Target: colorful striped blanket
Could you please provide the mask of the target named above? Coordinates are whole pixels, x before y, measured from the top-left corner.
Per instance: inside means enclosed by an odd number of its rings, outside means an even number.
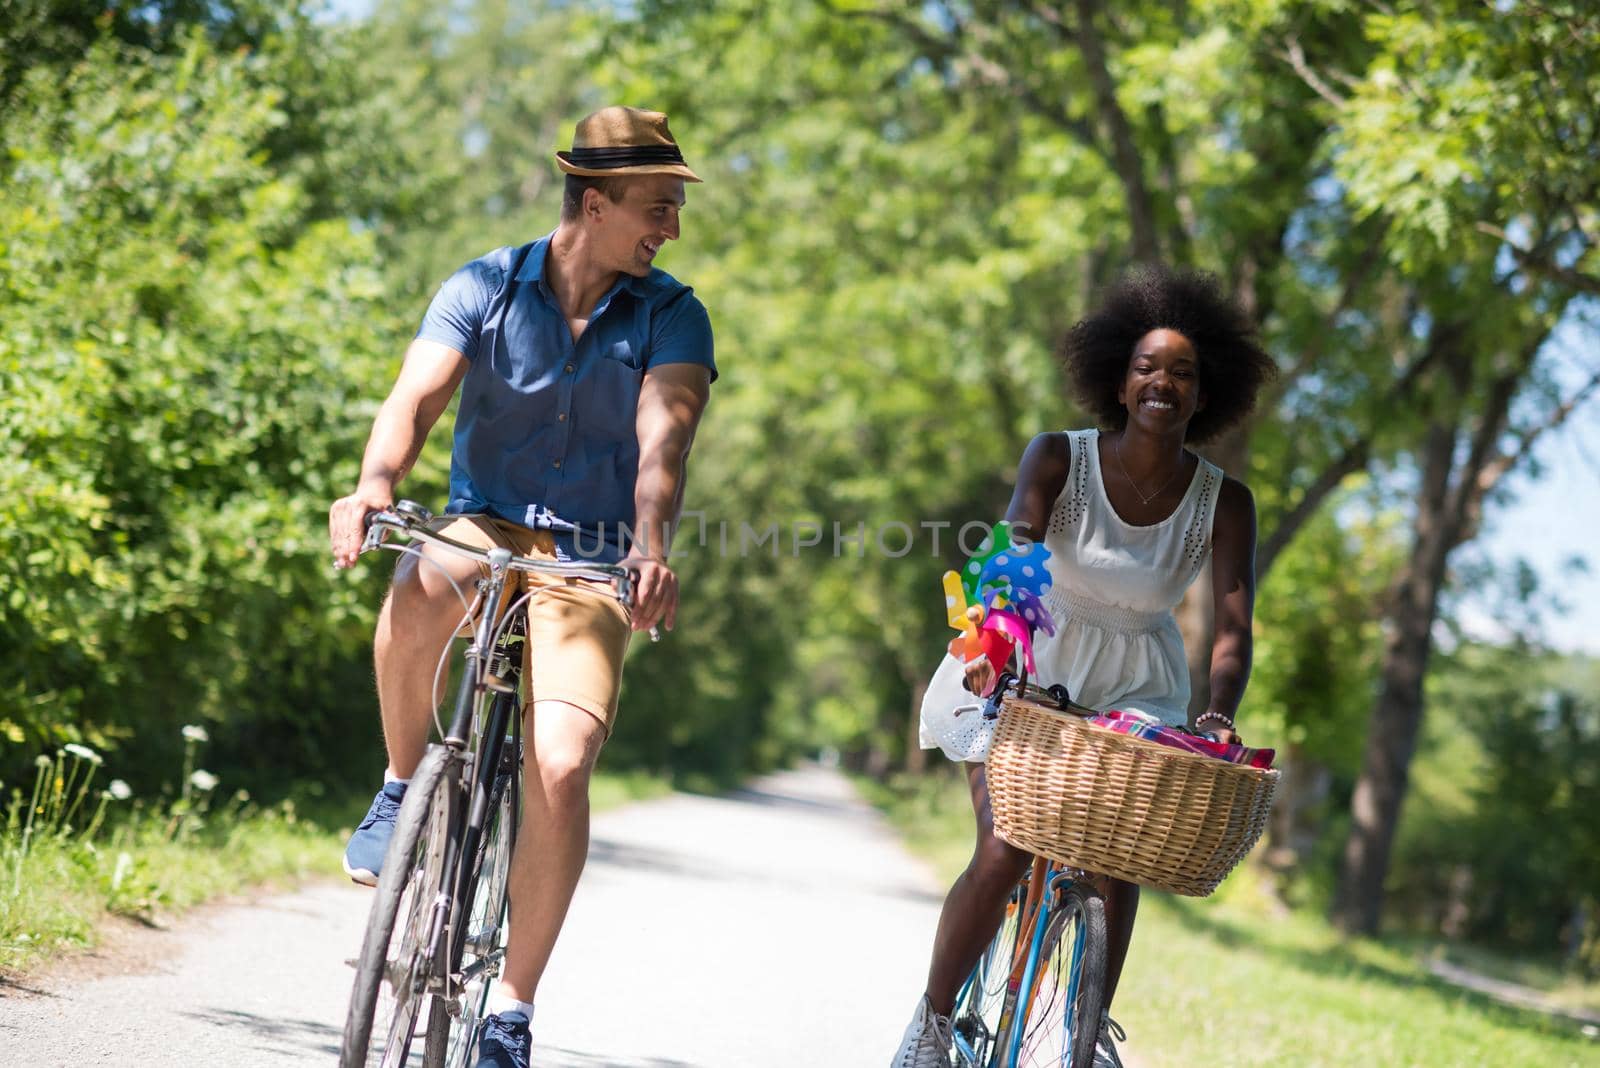
[[[1257,749],[1239,745],[1222,743],[1168,726],[1153,716],[1135,711],[1112,710],[1088,718],[1087,722],[1122,733],[1198,754],[1260,769],[1270,768],[1275,756],[1275,750],[1270,748]]]

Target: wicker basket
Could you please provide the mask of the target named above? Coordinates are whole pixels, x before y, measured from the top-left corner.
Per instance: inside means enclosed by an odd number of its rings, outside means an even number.
[[[1015,846],[1073,867],[1188,896],[1208,896],[1256,843],[1264,829],[1280,773],[1206,757],[1106,729],[1030,701],[1005,699],[986,764],[988,789],[996,835]]]

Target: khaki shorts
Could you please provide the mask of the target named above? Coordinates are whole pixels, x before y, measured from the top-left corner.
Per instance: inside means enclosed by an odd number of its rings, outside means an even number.
[[[514,572],[508,585],[520,591],[537,590],[527,604],[527,640],[525,644],[524,681],[525,707],[535,701],[559,700],[580,708],[601,721],[609,736],[615,717],[626,651],[632,634],[631,613],[617,601],[610,586],[595,581]],[[552,561],[556,559],[554,536],[549,531],[529,529],[490,515],[443,516],[431,525],[438,534],[480,548],[504,547],[521,556]]]

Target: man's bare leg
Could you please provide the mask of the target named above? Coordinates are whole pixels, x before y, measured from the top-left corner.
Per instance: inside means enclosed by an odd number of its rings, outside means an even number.
[[[466,613],[460,596],[440,568],[406,553],[397,564],[393,584],[380,613],[375,640],[375,664],[379,700],[390,773],[398,779],[409,779],[424,753],[441,693],[432,691],[440,659]],[[429,548],[429,559],[444,567],[471,604],[481,567],[473,561]],[[447,680],[449,667],[437,676],[442,687]]]
[[[560,931],[586,859],[589,840],[589,781],[606,735],[601,721],[576,706],[558,701],[536,701],[533,708],[524,765],[525,782],[523,819],[513,854],[508,883],[511,909],[507,949],[498,992],[520,1002],[532,1002]]]

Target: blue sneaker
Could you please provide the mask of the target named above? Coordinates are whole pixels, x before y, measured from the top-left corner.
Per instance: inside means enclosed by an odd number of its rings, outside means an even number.
[[[344,870],[355,882],[376,887],[406,788],[406,783],[388,782],[376,796],[367,814],[349,840],[343,859]]]
[[[531,1036],[528,1016],[515,1010],[502,1013],[489,1015],[483,1020],[479,1034],[479,1058],[474,1068],[530,1068]]]

